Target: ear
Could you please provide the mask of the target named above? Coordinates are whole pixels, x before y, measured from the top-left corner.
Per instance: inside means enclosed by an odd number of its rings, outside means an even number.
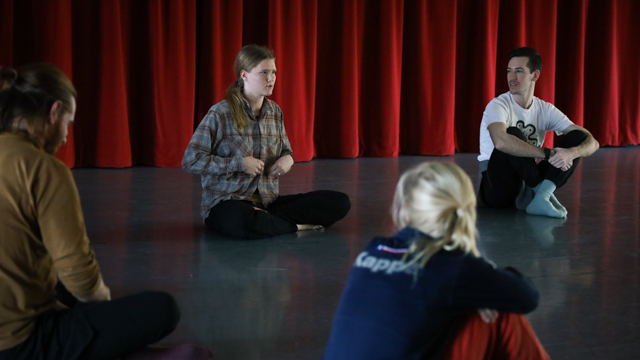
[[[59,101],[54,102],[50,110],[48,121],[49,124],[55,124],[60,118],[61,111],[63,106],[62,101],[58,100]]]
[[[539,79],[541,72],[540,70],[535,70],[537,71],[534,71],[532,75],[533,75],[532,81],[535,82]]]
[[[240,78],[244,81],[247,81],[248,75],[247,77],[248,72],[244,70],[241,70],[240,74]]]

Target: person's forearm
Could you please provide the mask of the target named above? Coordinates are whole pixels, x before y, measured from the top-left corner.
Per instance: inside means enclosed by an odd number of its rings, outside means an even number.
[[[188,148],[182,161],[182,168],[187,172],[202,175],[216,175],[237,172],[243,172],[246,168],[242,156],[225,157],[221,157],[203,152],[197,152],[190,148]]]
[[[289,155],[284,155],[279,158],[281,159],[287,157],[291,158],[290,159],[291,165],[293,165],[294,161],[293,157],[291,156],[293,155],[291,155],[287,154]]]
[[[514,156],[523,157],[538,158],[545,159],[544,149],[529,144],[521,140],[514,136],[509,134],[505,134],[500,140],[495,142],[495,148],[507,154]]]

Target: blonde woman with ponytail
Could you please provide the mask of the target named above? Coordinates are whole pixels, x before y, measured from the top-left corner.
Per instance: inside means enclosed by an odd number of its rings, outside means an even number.
[[[531,281],[512,268],[499,269],[481,257],[476,244],[476,201],[471,181],[464,171],[453,163],[427,162],[410,169],[402,175],[397,185],[392,210],[392,217],[398,231],[393,237],[377,237],[357,256],[335,316],[325,355],[325,360],[346,359],[463,359],[467,360],[510,359],[528,360],[549,359],[524,315],[537,307],[538,293]]]
[[[279,196],[279,178],[289,172],[294,162],[291,148],[284,126],[282,111],[276,103],[267,98],[273,92],[276,80],[275,58],[270,49],[255,45],[248,45],[241,49],[235,61],[236,80],[227,91],[225,99],[212,106],[196,130],[185,152],[182,162],[183,169],[188,172],[201,175],[203,189],[201,213],[207,227],[229,236],[250,239],[259,239],[298,231],[328,227],[344,217],[350,209],[350,200],[346,194],[333,191],[314,191],[309,193]]]

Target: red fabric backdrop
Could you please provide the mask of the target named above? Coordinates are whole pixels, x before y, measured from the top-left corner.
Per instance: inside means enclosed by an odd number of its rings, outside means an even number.
[[[79,92],[77,120],[66,147],[61,148],[58,156],[70,166],[126,167],[136,164],[177,167],[195,127],[211,105],[223,98],[225,89],[234,81],[233,62],[241,46],[254,43],[271,47],[277,57],[278,77],[273,99],[281,105],[295,157],[298,161],[319,157],[396,156],[400,154],[448,155],[456,151],[477,152],[480,119],[487,101],[507,90],[505,72],[508,50],[522,45],[536,47],[545,63],[535,95],[555,104],[575,122],[588,128],[603,145],[619,146],[640,143],[640,69],[636,63],[639,56],[640,2],[632,0],[410,0],[151,0],[129,1],[39,0],[0,0],[0,65],[16,67],[28,63],[45,61],[57,65],[71,77]]]

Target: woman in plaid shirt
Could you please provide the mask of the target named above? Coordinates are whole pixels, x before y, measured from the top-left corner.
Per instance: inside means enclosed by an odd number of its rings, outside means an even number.
[[[225,99],[212,106],[196,130],[185,152],[182,162],[183,170],[202,175],[203,196],[201,210],[206,226],[226,235],[250,239],[265,238],[287,233],[329,226],[346,216],[351,207],[349,197],[343,193],[325,190],[293,195],[279,196],[278,185],[279,177],[287,173],[293,164],[292,150],[284,127],[282,111],[276,103],[266,98],[272,94],[276,78],[275,57],[269,49],[250,44],[242,48],[235,61],[235,69],[238,80],[228,89]]]

